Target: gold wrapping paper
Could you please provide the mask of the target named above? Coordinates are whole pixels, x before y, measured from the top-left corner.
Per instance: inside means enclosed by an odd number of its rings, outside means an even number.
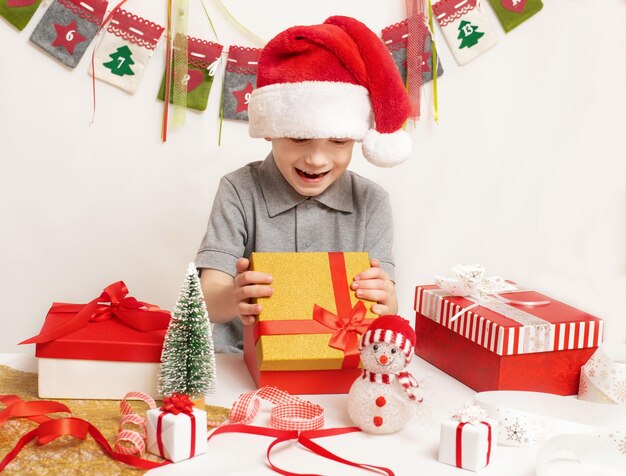
[[[30,444],[23,448],[21,452],[4,470],[3,475],[35,476],[112,475],[140,475],[146,472],[116,461],[109,457],[90,436],[85,441],[66,436],[45,445]],[[120,418],[119,401],[111,400],[58,400],[68,406],[72,411],[73,416],[87,420],[99,429],[113,447]],[[25,401],[37,400],[37,374],[19,371],[0,364],[0,394],[15,394]],[[34,422],[26,419],[14,419],[6,422],[0,429],[0,461],[12,449],[21,437],[38,425]],[[229,408],[206,406],[207,420],[215,424],[228,418]],[[146,404],[139,401],[130,401],[130,405],[140,414],[145,414]],[[155,461],[162,461],[158,456],[146,453],[143,458]]]
[[[273,275],[272,287],[275,291],[270,298],[260,298],[256,301],[262,306],[262,312],[259,316],[259,322],[296,320],[309,321],[313,320],[313,311],[315,303],[333,313],[337,313],[328,254],[324,252],[305,253],[251,253],[251,269]],[[329,328],[326,334],[261,335],[256,344],[256,352],[260,370],[328,370],[341,368],[344,356],[342,351],[329,347],[328,343],[334,331]],[[358,301],[353,291],[349,288],[354,277],[370,267],[369,255],[364,252],[345,252],[344,256],[347,281],[352,306]],[[367,310],[365,319],[373,319],[377,317],[370,309],[372,303],[364,300]]]

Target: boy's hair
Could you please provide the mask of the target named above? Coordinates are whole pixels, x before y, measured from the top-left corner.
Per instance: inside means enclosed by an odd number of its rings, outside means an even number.
[[[261,54],[258,65],[257,86],[249,101],[249,129],[251,137],[330,138],[347,138],[363,141],[363,153],[367,160],[379,166],[392,166],[406,159],[411,151],[411,139],[402,127],[410,112],[409,100],[398,70],[387,48],[377,36],[362,23],[350,17],[333,16],[320,25],[292,27],[279,34],[266,45]]]

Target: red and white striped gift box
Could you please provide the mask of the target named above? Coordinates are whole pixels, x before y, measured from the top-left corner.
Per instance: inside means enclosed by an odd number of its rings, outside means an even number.
[[[550,304],[538,306],[526,306],[507,303],[496,299],[480,302],[478,306],[462,311],[477,303],[472,297],[451,296],[435,285],[416,286],[415,300],[417,344],[416,353],[476,390],[533,390],[564,394],[576,394],[580,368],[602,341],[603,320],[534,291],[520,290],[504,293],[500,296],[519,302],[536,302],[548,300]],[[462,312],[454,321],[450,318]],[[543,366],[541,370],[532,367]]]
[[[417,286],[415,298],[415,310],[427,317],[499,355],[506,355],[597,347],[602,340],[603,321],[589,314],[533,291],[525,291],[501,294],[516,300],[533,302],[549,299],[550,305],[527,307],[509,304],[497,300],[484,302],[478,307],[465,312],[451,323],[450,318],[476,302],[463,297],[447,295],[436,285]]]

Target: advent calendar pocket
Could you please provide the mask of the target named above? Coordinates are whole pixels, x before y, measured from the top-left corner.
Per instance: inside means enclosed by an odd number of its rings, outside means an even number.
[[[459,65],[463,65],[471,61],[496,44],[498,39],[495,33],[492,19],[488,16],[482,0],[442,0],[432,6],[434,15],[440,26],[451,51]]]
[[[408,25],[407,20],[390,26],[382,30],[382,38],[391,53],[395,63],[399,70],[403,81],[406,85],[407,71],[407,57]],[[422,59],[422,77],[423,83],[430,82],[433,78],[432,38],[429,32],[424,39],[424,45]],[[437,77],[440,77],[444,71],[438,56],[437,59]]]
[[[122,9],[118,9],[114,14],[95,52],[94,65],[94,70],[88,71],[97,78],[120,88],[132,94],[136,91],[142,76],[161,36],[164,28],[154,23],[144,19]]]
[[[234,46],[230,46],[225,71],[223,88],[222,109],[223,118],[248,121],[248,104],[251,92],[256,88],[256,79],[258,60],[262,49]]]
[[[46,12],[32,33],[30,40],[54,57],[73,69],[79,62],[87,48],[97,33],[104,17],[108,4],[107,0],[55,0]]]
[[[187,89],[186,102],[187,108],[195,109],[203,112],[207,106],[209,94],[211,89],[218,62],[224,46],[211,42],[191,37],[187,37],[188,49],[188,60],[187,73],[183,79],[183,84]],[[164,75],[157,98],[164,101],[165,92],[165,77]],[[174,86],[172,83],[170,91],[170,103],[174,103]]]
[[[4,17],[19,30],[23,30],[30,20],[38,8],[42,0],[0,0],[0,16]]]
[[[542,0],[489,0],[502,26],[506,32],[508,32],[515,28],[542,9],[543,5]]]

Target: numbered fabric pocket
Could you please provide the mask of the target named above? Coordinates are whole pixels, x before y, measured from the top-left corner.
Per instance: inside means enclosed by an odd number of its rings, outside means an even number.
[[[489,0],[497,16],[505,31],[508,32],[515,28],[542,9],[543,5],[542,0]]]
[[[79,62],[87,48],[97,33],[104,17],[108,4],[107,0],[55,0],[43,16],[31,35],[30,40],[54,57],[73,69]]]
[[[440,26],[450,49],[458,64],[463,65],[471,61],[496,44],[498,39],[495,33],[494,23],[480,0],[442,0],[432,6],[434,15]]]
[[[211,88],[219,59],[223,50],[223,46],[209,41],[191,37],[187,37],[188,51],[188,60],[187,73],[183,79],[183,85],[186,89],[186,104],[187,108],[203,111],[206,109]],[[157,98],[164,101],[165,91],[165,77],[164,75]],[[172,84],[170,91],[170,103],[174,103],[174,85]]]
[[[407,74],[407,43],[409,34],[407,21],[405,21],[395,24],[382,30],[382,38],[391,53],[395,63],[399,70],[404,83],[406,84]],[[433,79],[432,37],[429,33],[425,36],[422,59],[422,79],[423,83],[427,83]],[[441,77],[444,71],[438,56],[437,57],[437,77]]]
[[[107,26],[106,31],[96,49],[94,61],[94,71],[90,66],[90,71],[96,78],[118,87],[132,94],[136,91],[146,67],[163,32],[164,28],[154,23],[144,19],[122,9],[118,9],[114,14],[110,22]]]
[[[225,71],[223,88],[222,109],[223,118],[237,120],[248,121],[248,103],[252,92],[256,87],[256,77],[259,57],[262,49],[234,46],[230,46]]]
[[[0,0],[0,16],[4,17],[19,30],[23,30],[30,20],[38,8],[42,0]]]

